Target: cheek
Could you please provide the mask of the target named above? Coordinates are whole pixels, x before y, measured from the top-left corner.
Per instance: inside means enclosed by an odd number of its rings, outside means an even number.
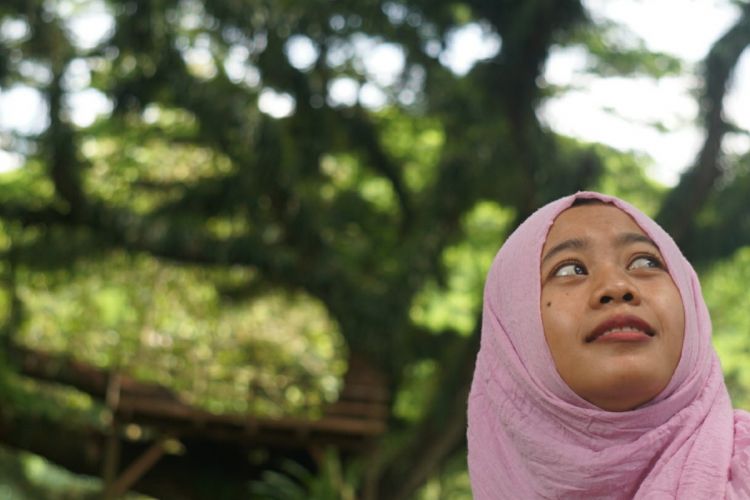
[[[541,314],[545,338],[553,356],[566,345],[568,345],[571,336],[575,334],[577,323],[575,312],[575,308],[570,303],[570,298],[567,294],[561,293],[554,294],[550,293],[543,293],[541,299]]]
[[[684,307],[679,292],[675,289],[673,294],[673,298],[671,302],[669,322],[670,320],[670,327],[673,339],[673,345],[678,360],[681,355],[685,331],[685,326]]]
[[[669,359],[676,365],[681,356],[683,344],[685,326],[684,311],[683,303],[679,292],[674,284],[670,281],[667,285],[658,290],[655,296],[660,298],[658,305],[659,309],[661,325],[667,341]]]

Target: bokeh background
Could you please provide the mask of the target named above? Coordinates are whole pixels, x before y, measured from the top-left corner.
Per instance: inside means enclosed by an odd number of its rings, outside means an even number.
[[[58,0],[5,0],[0,12],[0,499],[110,498],[449,499],[471,498],[465,460],[465,403],[478,341],[482,285],[490,261],[508,233],[538,206],[579,189],[595,189],[626,198],[657,219],[670,232],[700,273],[726,378],[736,407],[750,408],[750,54],[750,3],[738,0],[491,0]]]

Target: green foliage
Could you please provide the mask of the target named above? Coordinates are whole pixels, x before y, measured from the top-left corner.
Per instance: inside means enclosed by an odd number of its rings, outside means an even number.
[[[29,500],[41,498],[47,498],[53,500],[68,500],[90,498],[94,499],[94,494],[98,492],[98,486],[96,481],[75,478],[70,474],[52,466],[39,457],[25,453],[15,454],[4,448],[0,448],[0,497],[4,500]],[[46,477],[39,477],[43,470]]]
[[[81,144],[81,150],[88,166],[84,178],[84,186],[90,198],[101,200],[145,214],[179,200],[185,191],[198,184],[232,172],[231,162],[214,150],[195,143],[197,134],[195,117],[184,110],[165,108],[155,105],[149,105],[140,116],[134,115],[125,117],[123,122],[104,122],[96,124],[88,129]]]
[[[335,398],[345,365],[336,326],[318,303],[301,293],[267,292],[258,297],[222,305],[217,285],[248,278],[243,269],[211,270],[166,264],[145,256],[134,256],[116,252],[101,260],[80,261],[73,268],[54,272],[30,272],[19,282],[19,292],[29,319],[16,339],[31,347],[58,352],[75,353],[76,358],[103,367],[110,367],[177,389],[186,400],[219,412],[234,411],[273,415],[285,413],[318,412],[322,404]]]
[[[403,448],[431,446],[408,439],[422,424],[463,418],[465,407],[450,407],[474,354],[459,358],[477,330],[483,281],[495,253],[512,227],[541,203],[579,189],[595,189],[626,198],[655,215],[668,191],[646,178],[643,158],[556,135],[540,124],[535,113],[544,93],[539,87],[541,71],[553,44],[582,47],[589,56],[589,71],[601,75],[673,75],[685,70],[676,58],[651,51],[623,27],[587,19],[581,1],[408,1],[248,0],[136,2],[86,0],[58,1],[4,1],[0,17],[23,28],[19,37],[0,33],[0,85],[33,87],[47,102],[47,126],[40,135],[3,134],[0,144],[25,155],[23,168],[0,175],[0,251],[4,255],[0,315],[6,339],[65,355],[173,388],[186,400],[213,411],[315,417],[336,396],[349,351],[373,360],[390,377],[395,428],[383,440],[389,459]],[[718,318],[717,339],[736,403],[747,404],[746,341],[738,315],[744,299],[731,269],[747,267],[742,252],[709,276],[709,297]],[[81,394],[23,380],[0,361],[0,393],[5,411],[26,411],[66,422],[100,425],[101,406]],[[343,498],[354,496],[362,471],[329,452],[316,475],[288,462],[282,472],[268,472],[252,491],[270,498]],[[695,244],[707,269],[716,258],[750,243],[750,230],[726,222],[745,208],[748,176],[737,168],[700,214],[697,226],[717,244]],[[459,76],[443,65],[447,41],[457,28],[474,26],[499,44],[500,49]],[[419,495],[425,499],[467,497],[465,463],[444,459],[444,467]],[[89,126],[74,124],[67,99],[81,89],[107,99],[114,109]],[[76,37],[75,22],[97,8],[114,27],[91,48]],[[404,61],[390,78],[368,66],[368,56],[381,49]],[[308,48],[309,61],[300,64],[291,47],[295,40]],[[355,88],[353,103],[331,91],[340,83]],[[269,96],[286,100],[286,113],[265,105]],[[379,96],[380,103],[367,102],[367,93]],[[412,470],[399,470],[401,484]]]
[[[471,491],[469,476],[467,471],[466,458],[464,455],[459,455],[446,462],[440,473],[427,482],[415,496],[416,500],[469,500],[473,498]]]
[[[509,229],[513,219],[513,214],[511,210],[501,208],[497,203],[486,201],[477,204],[464,218],[462,226],[465,237],[460,243],[445,249],[442,263],[446,273],[442,286],[437,280],[428,282],[415,298],[410,312],[413,322],[435,332],[450,330],[467,335],[473,330],[481,304],[481,293],[486,274],[494,257]]]
[[[363,472],[360,465],[355,462],[344,465],[338,454],[332,449],[327,449],[323,456],[318,473],[312,473],[309,469],[291,461],[285,461],[280,471],[269,470],[264,472],[261,480],[255,481],[250,485],[250,493],[253,498],[265,500],[355,500],[357,496],[357,491]]]
[[[750,187],[750,155],[747,154],[734,158],[723,179],[711,194],[709,199],[696,218],[694,230],[690,234],[683,249],[693,256],[699,267],[708,267],[717,259],[730,258],[736,249],[750,245],[750,220],[747,216],[747,191]]]
[[[645,75],[657,78],[679,74],[683,69],[683,63],[679,58],[663,52],[656,52],[647,48],[643,40],[623,26],[608,22],[601,21],[585,25],[572,37],[572,41],[581,44],[587,51],[590,56],[589,65],[589,70],[603,76],[622,76]]]
[[[436,180],[441,153],[446,143],[445,132],[439,120],[433,118],[420,116],[408,117],[391,108],[387,108],[377,114],[377,125],[381,130],[383,145],[397,162],[403,166],[404,172],[404,182],[413,193],[421,193]]]
[[[646,176],[644,165],[648,161],[633,154],[620,152],[602,145],[592,145],[593,149],[604,164],[603,174],[591,188],[598,191],[625,199],[648,215],[653,217],[658,212],[661,201],[668,189]]]
[[[63,420],[74,426],[84,426],[92,428],[102,428],[104,411],[103,404],[94,400],[90,396],[75,389],[54,384],[39,382],[13,373],[6,375],[6,387],[0,389],[8,406],[2,410],[5,416],[16,414],[23,416],[45,417],[52,421]]]
[[[0,500],[94,500],[100,498],[102,485],[99,478],[76,476],[36,455],[23,452],[15,452],[0,446]],[[148,500],[146,496],[131,493],[124,496],[124,500]]]
[[[423,418],[435,393],[439,388],[437,381],[438,364],[432,360],[423,360],[405,368],[402,382],[393,405],[393,411],[394,417],[411,422],[416,422]]]
[[[750,279],[750,247],[745,247],[738,251],[730,258],[715,265],[705,273],[702,280],[704,296],[710,309],[714,332],[714,343],[719,354],[729,390],[735,406],[750,410],[750,372],[747,368],[750,357],[750,318],[747,313],[750,307],[750,296],[747,292],[747,284]]]
[[[44,165],[37,161],[30,161],[25,164],[23,168],[7,172],[0,174],[0,201],[10,204],[19,203],[27,203],[31,202],[35,207],[40,207],[51,202],[54,198],[54,187],[44,170]]]

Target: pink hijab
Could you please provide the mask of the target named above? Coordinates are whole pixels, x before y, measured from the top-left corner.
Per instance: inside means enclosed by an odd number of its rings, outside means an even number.
[[[485,285],[481,341],[468,406],[468,465],[475,500],[518,499],[723,499],[750,499],[750,414],[732,409],[717,356],[711,344],[711,324],[697,276],[670,236],[646,215],[622,200],[597,193],[581,192],[547,204],[526,220],[506,241],[493,262]],[[540,309],[540,256],[547,234],[556,217],[578,198],[594,198],[612,204],[627,213],[655,241],[680,292],[685,309],[685,332],[682,356],[670,383],[654,400],[637,409],[620,413],[603,411],[575,394],[558,375],[544,337]]]

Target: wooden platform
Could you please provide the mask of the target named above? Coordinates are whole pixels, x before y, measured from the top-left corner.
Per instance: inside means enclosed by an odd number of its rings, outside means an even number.
[[[362,358],[352,357],[337,401],[325,407],[321,419],[287,418],[261,418],[244,414],[215,414],[185,403],[172,391],[156,384],[143,383],[126,375],[112,373],[67,357],[14,346],[12,356],[22,374],[36,379],[72,386],[104,402],[110,410],[112,419],[108,436],[97,453],[107,490],[103,496],[111,499],[134,486],[151,471],[156,474],[162,465],[172,467],[182,455],[187,462],[204,457],[236,465],[238,473],[250,477],[261,472],[272,462],[240,463],[253,450],[261,450],[274,459],[285,457],[313,464],[321,458],[326,448],[333,447],[350,456],[367,453],[386,430],[389,416],[390,398],[385,377]],[[133,449],[142,450],[133,456]]]

